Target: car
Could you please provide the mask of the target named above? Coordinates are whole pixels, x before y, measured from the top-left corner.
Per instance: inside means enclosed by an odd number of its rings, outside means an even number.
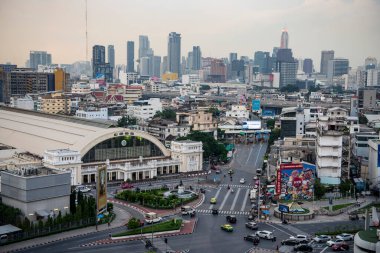
[[[90,192],[91,190],[90,188],[82,185],[80,185],[76,187],[75,190],[75,191],[80,192],[78,191],[85,193]]]
[[[236,216],[234,215],[228,215],[227,217],[226,215],[226,220],[231,223],[236,223],[237,221]]]
[[[181,214],[183,215],[187,215],[194,216],[196,211],[191,207],[189,206],[184,206],[182,207],[181,208]]]
[[[254,185],[253,189],[254,187],[254,189],[258,189],[258,185]]]
[[[240,181],[241,184],[244,184],[245,183],[245,179],[243,178],[241,178]]]
[[[258,224],[254,222],[247,222],[246,224],[245,222],[245,227],[248,228],[252,230],[257,230],[258,228]]]
[[[232,232],[233,230],[233,226],[232,226],[229,224],[225,224],[221,226],[221,229],[228,232]]]
[[[295,235],[297,236],[292,236],[288,239],[294,239],[300,242],[301,243],[307,243],[309,241],[309,237],[305,235]]]
[[[206,190],[204,188],[200,188],[200,192],[202,193],[206,193]]]
[[[218,209],[217,208],[213,208],[212,211],[213,216],[214,215],[218,215]]]
[[[217,199],[214,197],[210,199],[210,204],[216,204],[217,203]]]
[[[254,175],[253,180],[258,180],[258,178],[259,177],[255,176]]]
[[[336,236],[337,239],[341,239],[345,241],[349,241],[354,239],[354,235],[345,233],[343,233]]]
[[[232,175],[233,173],[234,175],[234,172],[231,168],[228,172],[228,174]]]
[[[221,172],[221,170],[220,169],[216,169],[215,172],[216,174],[220,174]]]
[[[121,185],[121,188],[124,189],[130,189],[134,187],[133,185],[127,182],[123,182]]]
[[[282,241],[281,240],[281,245],[284,245],[295,246],[301,243],[299,241],[295,239],[292,239],[288,238],[290,239],[286,239]]]
[[[330,240],[331,240],[331,236],[325,235],[319,235],[320,236],[316,236],[314,239],[313,237],[313,241],[314,241],[318,243],[322,242],[326,242]]]
[[[349,214],[349,220],[358,220],[359,218],[358,214]]]
[[[349,249],[349,245],[346,243],[336,243],[338,244],[334,244],[332,247],[332,250],[335,251],[344,251]]]
[[[312,246],[311,246],[307,244],[301,244],[294,247],[294,249],[295,252],[312,252],[313,250]]]
[[[330,240],[325,243],[330,247],[334,245],[335,244],[344,242],[344,240],[342,239],[337,239],[333,240]]]
[[[260,238],[254,234],[251,234],[244,236],[244,240],[248,241],[252,241],[254,243],[258,244],[260,242]]]
[[[272,232],[264,230],[259,230],[261,231],[257,231],[255,235],[256,235],[261,238],[266,239],[273,239],[274,237]]]
[[[257,217],[254,213],[254,212],[251,211],[251,212],[248,217],[249,222],[250,221],[254,221],[256,218]]]

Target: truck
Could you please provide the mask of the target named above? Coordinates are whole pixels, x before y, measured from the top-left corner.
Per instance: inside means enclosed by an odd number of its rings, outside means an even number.
[[[159,221],[162,221],[162,218],[157,215],[157,214],[153,212],[150,212],[145,214],[145,222],[149,224],[161,222]]]
[[[250,192],[250,200],[252,204],[256,199],[257,197],[257,189],[252,189]]]

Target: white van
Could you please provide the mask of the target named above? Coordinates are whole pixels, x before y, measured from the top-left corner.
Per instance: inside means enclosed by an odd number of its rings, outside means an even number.
[[[257,189],[252,189],[250,192],[250,199],[251,203],[255,201],[257,197]]]
[[[145,222],[149,224],[156,223],[162,221],[162,218],[157,215],[157,214],[153,212],[150,212],[145,214]]]

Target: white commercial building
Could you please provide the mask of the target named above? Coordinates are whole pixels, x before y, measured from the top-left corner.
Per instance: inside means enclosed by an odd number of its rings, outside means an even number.
[[[203,155],[202,142],[198,142],[194,141],[185,140],[183,141],[171,141],[171,147],[172,157],[175,159],[180,161],[180,168],[181,168],[180,172],[186,172],[201,171],[203,162]]]
[[[200,83],[200,78],[199,74],[189,74],[185,75],[182,75],[182,83],[185,84],[189,84]]]
[[[232,105],[231,110],[227,111],[226,113],[226,117],[240,118],[247,119],[249,118],[249,112],[246,108],[245,106],[241,105]]]
[[[10,100],[11,107],[12,107],[29,110],[34,110],[35,104],[35,103],[31,97],[27,95],[23,98],[11,97]]]
[[[379,153],[380,149],[379,150],[380,140],[378,139],[370,139],[372,140],[368,140],[369,151],[368,166],[368,179],[370,180],[371,188],[377,186],[375,187],[380,187],[380,157]]]
[[[137,118],[137,120],[142,121],[151,120],[155,114],[159,111],[162,111],[162,103],[161,103],[159,98],[151,98],[148,100],[141,100],[135,101],[131,106],[130,104],[127,108],[127,113],[129,116]]]
[[[380,86],[380,70],[378,69],[370,69],[368,70],[367,71],[367,81],[366,83],[368,87],[375,86]]]
[[[91,93],[91,87],[89,83],[85,82],[80,82],[72,85],[71,92],[74,94],[87,94]]]
[[[88,119],[102,119],[107,120],[108,118],[108,108],[87,108],[84,110],[77,110],[75,116],[79,118]]]

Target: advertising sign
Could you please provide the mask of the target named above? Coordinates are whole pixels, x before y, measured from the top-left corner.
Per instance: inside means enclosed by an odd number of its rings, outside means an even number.
[[[276,191],[280,199],[291,200],[303,200],[312,199],[313,195],[313,190],[315,179],[315,165],[310,164],[306,163],[289,163],[287,164],[281,164],[280,168],[277,172]]]
[[[107,204],[107,167],[106,165],[102,165],[98,167],[97,174],[96,186],[97,196],[97,210],[99,214],[105,210],[106,210]]]
[[[279,206],[278,210],[281,212],[285,213],[289,213],[289,207],[287,205],[279,204]]]
[[[252,111],[260,111],[260,99],[255,99],[253,100],[252,101]]]
[[[378,146],[378,151],[377,164],[378,169],[380,166],[380,143]]]
[[[246,130],[260,130],[261,128],[261,121],[259,120],[257,121],[247,121],[243,122],[242,128]]]

